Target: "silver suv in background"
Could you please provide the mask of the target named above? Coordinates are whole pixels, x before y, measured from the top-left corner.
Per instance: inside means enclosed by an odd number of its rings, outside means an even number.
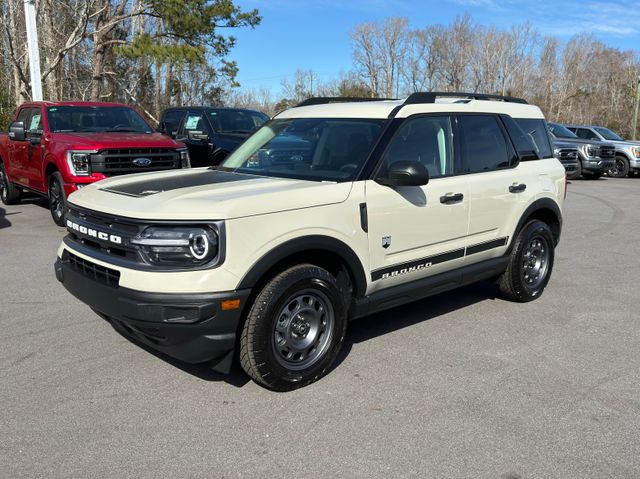
[[[625,140],[614,132],[605,127],[592,125],[588,126],[576,125],[564,125],[579,138],[589,140],[606,141],[613,144],[615,148],[615,162],[613,166],[607,170],[607,175],[611,177],[620,178],[625,177],[630,174],[636,175],[640,174],[640,142],[637,141]]]
[[[605,173],[615,165],[615,148],[612,143],[595,140],[588,140],[580,138],[564,126],[556,123],[547,123],[552,140],[559,139],[573,144],[577,147],[579,160],[578,171],[575,177],[581,176],[586,179],[598,179]]]

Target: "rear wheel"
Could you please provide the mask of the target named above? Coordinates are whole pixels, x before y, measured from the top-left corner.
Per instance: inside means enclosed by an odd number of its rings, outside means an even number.
[[[59,172],[54,172],[49,178],[49,188],[48,190],[49,206],[53,221],[60,226],[64,226],[64,215],[66,207],[66,197],[64,191],[62,177]]]
[[[629,173],[629,162],[627,158],[621,155],[616,155],[615,161],[613,165],[607,172],[607,176],[615,178],[622,178],[626,177]]]
[[[305,386],[317,380],[325,374],[339,353],[346,332],[347,314],[344,298],[334,277],[324,269],[306,264],[295,266],[279,274],[266,284],[257,296],[245,322],[240,341],[240,359],[242,367],[256,383],[276,391],[287,391]]]
[[[507,298],[519,302],[527,302],[538,298],[543,292],[550,278],[554,261],[554,248],[555,244],[551,230],[547,224],[538,220],[533,220],[526,224],[518,235],[512,250],[507,270],[503,273],[498,282],[501,293]]]
[[[13,184],[9,179],[4,168],[4,164],[0,163],[0,200],[6,205],[10,205],[15,204],[19,202],[22,194],[21,190],[13,185]]]

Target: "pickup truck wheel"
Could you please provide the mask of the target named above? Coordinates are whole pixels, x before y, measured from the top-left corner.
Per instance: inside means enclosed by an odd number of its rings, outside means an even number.
[[[629,172],[629,161],[625,157],[621,155],[616,155],[614,164],[607,172],[607,176],[615,178],[623,178],[627,176]]]
[[[542,221],[534,220],[526,224],[518,235],[512,250],[507,270],[503,273],[498,282],[501,293],[508,299],[519,302],[527,302],[538,298],[543,292],[550,278],[554,261],[554,241],[552,233],[548,225]]]
[[[266,284],[256,298],[247,317],[240,339],[240,361],[244,370],[257,383],[275,391],[288,391],[305,386],[317,380],[326,373],[338,354],[344,339],[347,321],[346,305],[335,278],[324,269],[307,264],[292,267],[279,274]]]
[[[50,211],[54,222],[60,226],[64,226],[64,214],[66,207],[66,199],[64,191],[62,178],[59,172],[54,172],[49,178],[49,185],[48,194]]]
[[[4,168],[4,165],[0,163],[0,200],[6,205],[17,204],[20,200],[22,193],[22,191],[11,183],[8,177]]]

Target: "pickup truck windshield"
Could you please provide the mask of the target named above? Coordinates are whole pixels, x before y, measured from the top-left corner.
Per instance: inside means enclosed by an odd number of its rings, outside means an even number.
[[[55,106],[46,109],[50,132],[114,132],[151,133],[152,129],[136,111],[130,108],[117,106]]]
[[[614,141],[625,141],[621,137],[612,131],[604,127],[594,127],[594,128],[601,136],[607,140]]]
[[[385,120],[366,120],[311,118],[273,120],[266,124],[230,155],[219,168],[224,170],[264,176],[272,176],[319,181],[348,181],[354,178],[363,165],[381,131]]]

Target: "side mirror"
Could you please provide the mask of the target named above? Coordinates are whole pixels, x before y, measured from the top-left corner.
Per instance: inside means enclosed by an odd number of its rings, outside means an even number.
[[[210,136],[206,133],[201,131],[194,130],[187,132],[188,139],[192,141],[208,141]]]
[[[386,175],[375,180],[380,184],[391,187],[400,186],[422,186],[427,184],[429,180],[429,175],[428,171],[424,165],[417,161],[411,161],[401,160],[391,164]]]
[[[24,141],[26,137],[24,122],[20,121],[16,121],[11,123],[8,135],[11,140],[16,141]]]

